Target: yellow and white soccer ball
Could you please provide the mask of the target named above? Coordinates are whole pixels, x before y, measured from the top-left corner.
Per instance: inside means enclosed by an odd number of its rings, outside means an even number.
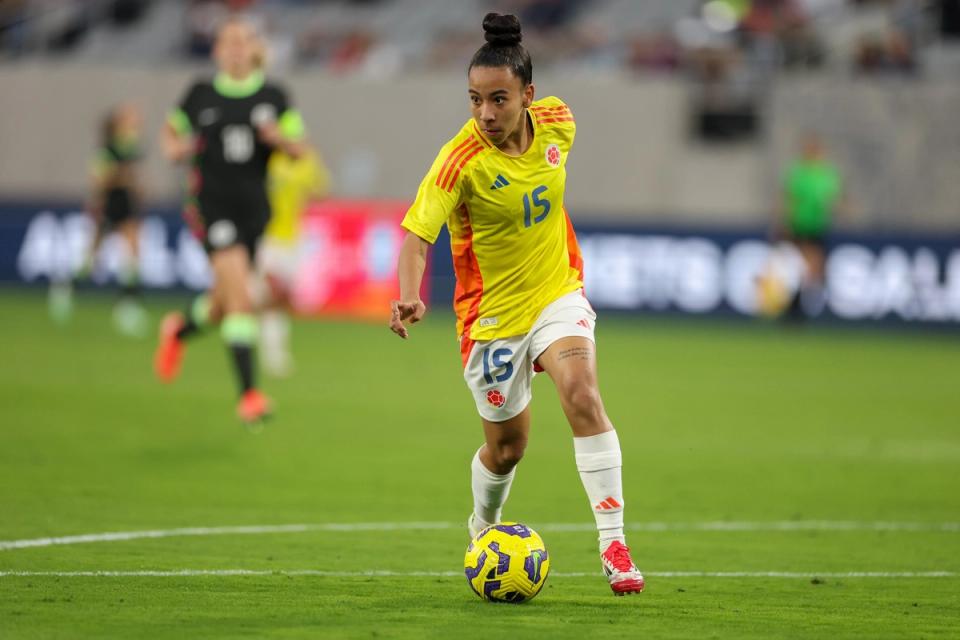
[[[529,600],[537,595],[545,583],[549,570],[549,557],[542,539],[534,530],[520,523],[505,522],[488,527],[478,533],[468,546],[464,562],[466,579],[473,591],[484,600],[517,603]]]

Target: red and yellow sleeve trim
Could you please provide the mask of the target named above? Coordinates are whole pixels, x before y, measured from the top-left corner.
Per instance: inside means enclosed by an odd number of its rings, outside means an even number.
[[[559,105],[554,107],[538,106],[532,106],[530,109],[540,125],[548,124],[563,123],[575,121],[572,113],[567,105]]]
[[[438,174],[435,185],[448,192],[452,191],[461,172],[468,162],[485,148],[490,146],[486,142],[471,134],[468,138],[455,147],[446,158]]]

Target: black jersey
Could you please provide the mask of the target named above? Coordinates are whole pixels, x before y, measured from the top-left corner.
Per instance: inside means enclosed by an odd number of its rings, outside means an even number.
[[[106,162],[115,165],[119,168],[124,168],[129,167],[141,159],[142,155],[138,145],[134,143],[124,143],[112,141],[108,144],[100,148],[100,158]]]
[[[288,110],[288,100],[284,90],[267,82],[251,94],[240,97],[229,97],[218,92],[211,80],[194,83],[178,106],[188,120],[197,140],[196,165],[200,175],[200,196],[235,195],[239,193],[260,194],[265,191],[267,163],[273,148],[260,141],[258,127],[264,123],[275,122]]]
[[[100,148],[94,161],[94,172],[101,182],[100,195],[105,222],[112,225],[119,224],[136,215],[137,203],[136,191],[137,183],[136,166],[141,158],[140,150],[136,142],[122,142],[113,140]]]

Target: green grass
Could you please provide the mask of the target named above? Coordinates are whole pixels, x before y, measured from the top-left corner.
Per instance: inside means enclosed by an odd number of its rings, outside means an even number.
[[[593,532],[551,530],[549,523],[589,524],[592,518],[573,462],[571,438],[548,379],[535,380],[534,431],[504,515],[542,529],[555,573],[538,599],[521,606],[484,604],[459,577],[338,577],[286,575],[282,571],[459,571],[466,542],[461,524],[470,510],[468,464],[482,434],[460,371],[450,316],[437,312],[403,343],[381,326],[336,322],[301,322],[295,328],[297,376],[264,384],[277,401],[278,417],[261,435],[248,434],[233,418],[233,383],[219,339],[208,336],[191,345],[182,379],[169,388],[156,384],[149,369],[153,343],[121,339],[110,330],[107,298],[83,298],[70,327],[50,325],[40,295],[0,291],[0,335],[5,340],[0,375],[0,540],[198,526],[427,521],[453,524],[427,531],[324,532],[176,537],[0,550],[0,571],[43,572],[244,569],[278,572],[266,575],[150,577],[0,576],[0,638],[179,637],[492,638],[503,636],[560,638],[933,637],[958,633],[960,577],[918,578],[810,577],[845,572],[960,572],[960,531],[930,529],[960,519],[960,424],[957,385],[960,363],[958,337],[843,330],[784,331],[770,326],[602,317],[598,332],[602,392],[623,444],[627,522],[785,521],[916,522],[934,526],[920,531],[773,531],[633,530],[628,539],[648,580],[647,592],[634,598],[613,598],[602,577],[561,575],[599,570]],[[680,572],[801,572],[807,577],[665,577],[657,574]]]

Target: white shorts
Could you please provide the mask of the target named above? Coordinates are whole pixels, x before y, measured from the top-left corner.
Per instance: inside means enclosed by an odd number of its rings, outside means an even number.
[[[260,274],[277,279],[288,287],[292,285],[298,273],[302,260],[302,249],[300,243],[292,244],[279,242],[264,238],[261,242],[257,254],[257,269]]]
[[[582,291],[578,290],[555,300],[543,310],[527,334],[500,339],[473,343],[465,360],[464,378],[474,397],[479,414],[488,421],[501,422],[520,414],[528,405],[532,397],[532,380],[535,373],[534,362],[552,344],[561,338],[579,336],[595,341],[594,334],[596,315]]]

